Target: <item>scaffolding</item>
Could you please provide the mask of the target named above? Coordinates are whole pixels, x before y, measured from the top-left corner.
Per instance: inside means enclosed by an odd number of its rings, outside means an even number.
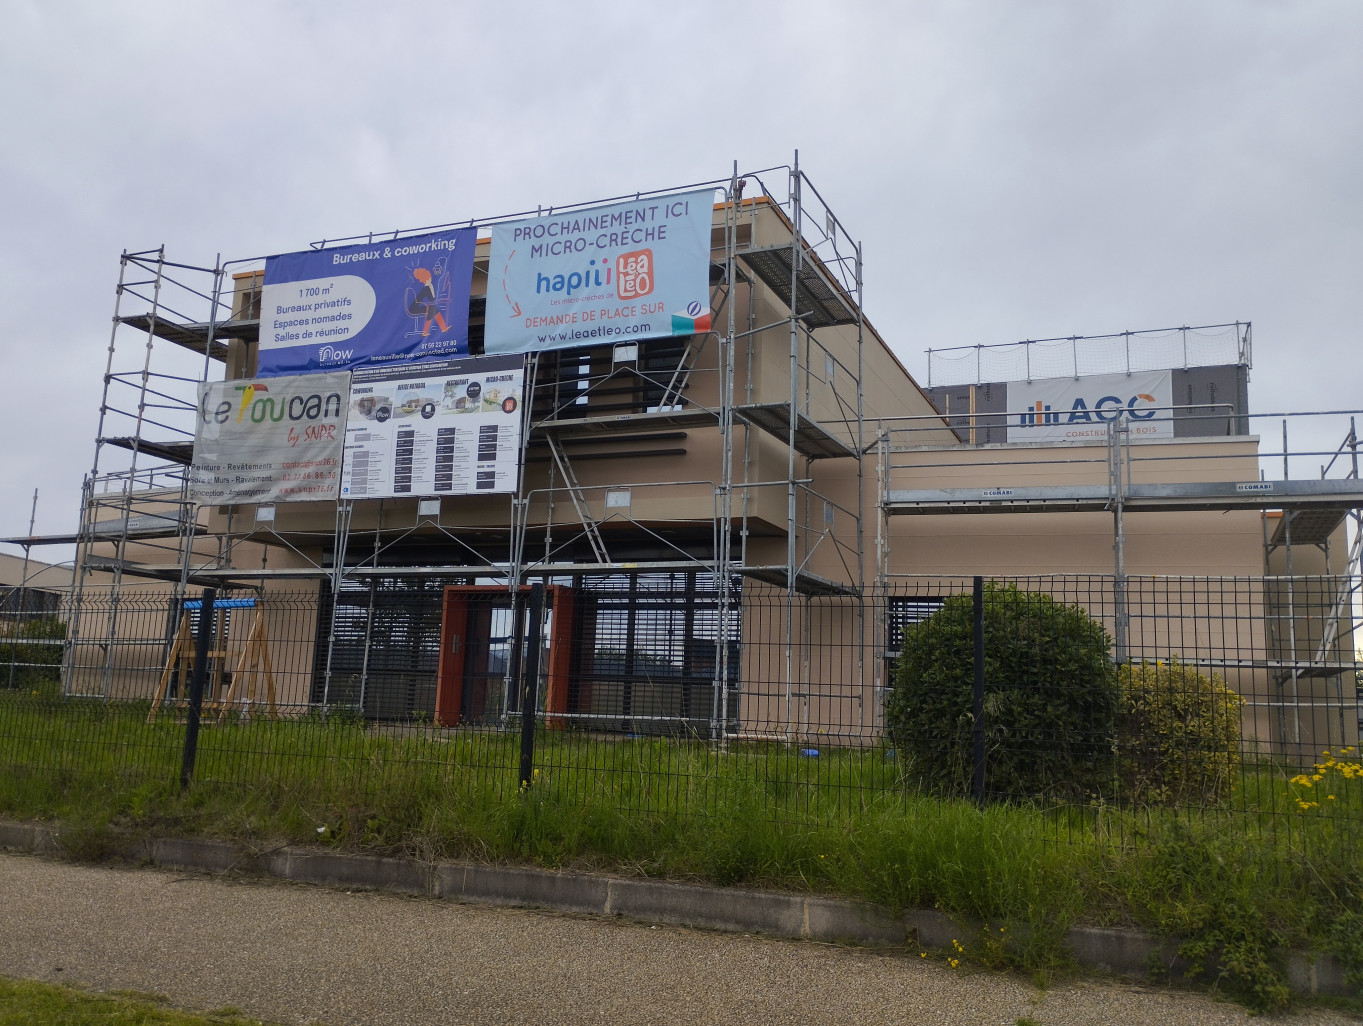
[[[1266,641],[1253,655],[1188,659],[1208,671],[1258,674],[1267,678],[1273,745],[1297,759],[1314,757],[1308,737],[1326,736],[1331,744],[1356,743],[1363,715],[1354,681],[1361,663],[1356,632],[1363,615],[1363,489],[1359,474],[1355,411],[1301,414],[1226,412],[1199,408],[1159,407],[1155,415],[1171,421],[1184,416],[1216,427],[1207,437],[1169,438],[1164,444],[1132,440],[1129,416],[1117,409],[1106,422],[1106,439],[1100,443],[970,447],[921,445],[925,418],[902,418],[877,425],[880,489],[876,579],[884,589],[893,578],[890,523],[898,518],[976,515],[1104,513],[1111,517],[1113,594],[1108,617],[1118,664],[1130,659],[1131,612],[1127,599],[1128,514],[1258,512],[1263,538],[1264,591],[1260,601]],[[1225,425],[1282,420],[1282,452],[1261,453],[1258,437],[1247,432],[1224,435]],[[1316,448],[1321,418],[1349,419],[1344,441],[1332,448]],[[977,480],[968,487],[917,488],[917,479],[927,476]],[[1327,457],[1316,477],[1292,477],[1293,461]],[[1288,440],[1289,420],[1306,423],[1307,446],[1293,451]],[[1328,694],[1305,694],[1304,681],[1322,681]],[[1069,478],[1062,484],[1032,484],[1040,469],[1045,476]],[[1310,570],[1300,565],[1303,546],[1318,553]],[[1014,424],[1031,410],[989,415]],[[1324,721],[1321,731],[1303,731],[1303,720]],[[1281,457],[1281,476],[1268,477]],[[956,425],[958,438],[973,427]]]
[[[723,195],[713,222],[710,279],[713,329],[703,334],[533,353],[527,357],[518,487],[494,523],[489,499],[338,500],[327,509],[311,503],[196,508],[188,490],[200,383],[252,375],[259,338],[263,257],[193,266],[168,260],[163,249],[122,254],[94,459],[84,483],[80,528],[74,537],[42,539],[76,543],[66,686],[72,694],[111,697],[122,644],[145,649],[145,638],[121,636],[117,601],[83,616],[83,591],[95,581],[115,595],[138,580],[166,590],[172,609],[182,609],[192,587],[208,585],[259,592],[285,581],[312,582],[333,602],[348,588],[367,585],[372,596],[379,580],[422,578],[472,586],[498,581],[515,604],[528,581],[690,573],[715,582],[714,706],[704,719],[710,737],[723,737],[732,721],[734,648],[744,579],[783,589],[787,600],[785,704],[792,710],[800,690],[801,639],[792,625],[798,603],[818,594],[856,597],[864,591],[862,453],[865,448],[861,250],[798,164],[794,163],[674,188],[439,226],[485,228],[517,218],[710,187]],[[825,495],[814,488],[816,461],[855,461],[855,495]],[[667,459],[690,451],[713,453],[709,472],[684,481],[666,477]],[[470,306],[470,351],[479,354],[488,301],[475,290]],[[323,659],[319,652],[320,702],[331,703],[335,616]],[[424,228],[315,242],[317,249],[431,231]],[[474,281],[487,275],[487,257],[479,250]],[[776,338],[785,338],[786,357],[774,359]],[[864,637],[868,618],[860,607],[856,629]],[[70,652],[84,652],[78,674]]]
[[[169,262],[163,248],[121,254],[92,468],[83,481],[79,526],[75,537],[47,537],[42,542],[75,543],[70,629],[63,673],[70,693],[108,698],[122,649],[145,647],[144,639],[127,637],[120,629],[120,598],[126,577],[155,576],[171,584],[174,607],[180,606],[202,526],[189,498],[187,466],[192,457],[198,381],[206,379],[213,359],[221,356],[219,334],[223,270]],[[108,582],[113,600],[95,617],[82,615],[84,590],[94,574]],[[91,644],[103,651],[102,664],[95,675],[72,675],[72,654]],[[129,314],[124,307],[131,302],[146,303],[146,309]],[[185,353],[185,349],[203,355],[202,363]],[[175,344],[170,354],[158,340]],[[130,349],[136,358],[124,365]]]

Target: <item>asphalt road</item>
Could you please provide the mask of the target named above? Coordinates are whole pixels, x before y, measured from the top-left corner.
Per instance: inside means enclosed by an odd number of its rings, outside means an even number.
[[[349,893],[282,883],[120,867],[77,865],[32,856],[0,855],[0,975],[59,982],[97,990],[129,989],[165,995],[176,1005],[203,1010],[233,1006],[250,1015],[288,1023],[366,1024],[603,1023],[695,1023],[1014,1024],[1023,1016],[1045,1024],[1118,1024],[1122,1026],[1263,1023],[1240,1008],[1199,995],[1119,982],[1063,983],[1041,992],[1024,979],[958,969],[908,953],[890,953],[560,914],[465,905],[375,893]],[[1292,1024],[1339,1024],[1363,1021],[1338,1012],[1314,1011],[1289,1017]]]

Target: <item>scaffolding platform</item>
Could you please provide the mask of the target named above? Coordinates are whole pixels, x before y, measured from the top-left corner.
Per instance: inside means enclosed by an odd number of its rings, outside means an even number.
[[[193,574],[203,581],[219,584],[232,581],[254,582],[266,580],[283,581],[303,581],[333,579],[337,576],[334,568],[327,566],[305,566],[299,567],[230,568],[201,568]],[[342,576],[349,579],[376,577],[385,578],[442,576],[454,577],[507,578],[507,567],[493,565],[424,565],[410,566],[347,567]]]
[[[1350,509],[1363,508],[1363,481],[1350,479],[1152,484],[1132,484],[1125,489],[1121,505],[1126,512],[1165,511],[1209,511],[1281,509],[1308,510],[1341,517]],[[888,515],[913,515],[955,513],[1098,512],[1112,509],[1115,500],[1109,485],[1085,486],[1030,486],[958,489],[891,489],[885,494],[884,512]]]
[[[179,583],[184,569],[181,564],[152,564],[111,557],[87,555],[81,565],[88,571],[105,572],[125,576]],[[191,569],[186,580],[188,584],[209,585],[218,583],[201,572]],[[230,572],[233,578],[248,579],[249,572],[235,570]]]
[[[793,313],[810,328],[816,328],[857,323],[856,302],[841,288],[824,275],[815,258],[807,255],[800,263],[799,272],[795,275],[796,291],[796,309]],[[748,265],[756,276],[778,296],[790,295],[794,247],[786,246],[738,251],[737,257]]]
[[[526,561],[521,570],[528,578],[578,574],[658,573],[699,570],[714,573],[715,563],[708,559],[687,560],[630,561],[607,563]],[[505,565],[490,564],[349,566],[341,576],[350,579],[418,577],[468,577],[509,580],[511,569]],[[313,580],[336,577],[334,567],[315,567],[246,568],[207,568],[193,571],[193,576],[205,582],[272,580]],[[776,567],[782,574],[781,582],[784,587],[784,567]],[[166,567],[148,569],[163,571]],[[828,582],[835,589],[841,586]]]
[[[96,538],[118,538],[125,535],[129,538],[138,540],[175,537],[194,532],[197,528],[184,517],[169,514],[141,513],[113,519],[95,521],[86,531]]]
[[[178,465],[189,466],[193,460],[193,440],[161,442],[143,438],[125,436],[123,437],[107,437],[100,439],[100,443],[110,445],[130,451],[140,452]]]
[[[795,450],[809,459],[840,458],[857,456],[856,450],[833,435],[817,422],[801,413],[797,415],[795,435]],[[790,419],[790,403],[786,402],[734,406],[733,411],[735,416],[785,442],[789,441]]]
[[[170,515],[146,514],[134,514],[130,517],[98,521],[81,532],[65,534],[50,534],[0,538],[0,543],[23,546],[54,545],[72,545],[85,541],[116,541],[124,536],[126,523],[126,536],[131,540],[141,541],[180,537],[188,533],[202,533],[202,530]]]
[[[854,585],[836,582],[803,570],[796,570],[793,582],[789,578],[786,565],[746,566],[736,567],[735,571],[744,577],[772,585],[783,589],[792,586],[795,593],[807,596],[856,596],[859,590]]]
[[[1347,510],[1334,508],[1297,509],[1289,521],[1292,544],[1308,544],[1323,545],[1339,526],[1347,514]],[[1275,546],[1287,545],[1289,519],[1285,517],[1277,524],[1269,544]]]
[[[206,352],[212,359],[225,360],[227,355],[226,339],[258,340],[260,320],[223,321],[212,325],[213,337],[210,349],[209,336],[210,325],[206,322],[181,323],[165,318],[154,318],[151,314],[144,313],[118,317],[120,323],[151,334],[202,355]]]
[[[532,431],[552,432],[562,438],[596,436],[627,432],[646,432],[659,429],[678,429],[703,425],[712,425],[718,422],[718,413],[702,407],[691,406],[681,409],[612,415],[597,417],[551,419],[534,422]]]

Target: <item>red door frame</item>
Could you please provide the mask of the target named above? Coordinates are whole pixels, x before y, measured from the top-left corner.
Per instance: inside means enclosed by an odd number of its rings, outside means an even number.
[[[443,596],[435,714],[435,724],[445,727],[457,726],[461,717],[460,709],[463,692],[469,604],[470,596],[508,594],[507,587],[493,585],[446,586]],[[560,728],[565,725],[564,717],[551,714],[566,714],[568,710],[568,687],[571,668],[571,645],[575,606],[573,588],[561,585],[549,585],[545,590],[553,613],[550,633],[545,704],[547,726]],[[530,586],[521,586],[519,595],[526,596],[530,593]]]

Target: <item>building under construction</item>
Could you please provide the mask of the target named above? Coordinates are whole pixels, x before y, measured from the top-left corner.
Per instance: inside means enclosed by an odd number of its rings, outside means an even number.
[[[1360,484],[1352,419],[1290,418],[1302,442],[1290,451],[1285,416],[1258,417],[1248,407],[1249,323],[933,351],[926,390],[904,368],[891,349],[914,344],[864,316],[861,246],[797,165],[601,202],[634,204],[711,191],[707,312],[694,313],[695,331],[534,346],[516,357],[520,394],[485,393],[515,422],[512,485],[494,492],[341,494],[259,502],[203,502],[192,482],[204,384],[260,379],[266,258],[187,266],[159,249],[123,254],[94,463],[85,483],[81,525],[76,542],[64,676],[68,695],[172,699],[182,683],[183,645],[202,586],[219,589],[212,698],[242,701],[234,684],[267,648],[278,706],[351,709],[369,718],[497,728],[517,713],[531,585],[546,585],[539,698],[547,726],[629,734],[682,733],[716,739],[877,741],[899,637],[977,575],[1012,580],[1084,606],[1108,628],[1118,662],[1174,657],[1224,678],[1245,697],[1246,746],[1300,758],[1358,738],[1357,655]],[[467,303],[467,359],[506,360],[487,346],[505,311],[494,240],[499,226],[598,211],[599,202],[448,225],[477,233]],[[450,305],[435,289],[408,301],[414,337]],[[401,412],[394,396],[352,398],[349,416],[382,421]],[[311,252],[416,239],[425,229],[315,243]],[[359,458],[348,441],[346,479],[354,482]],[[1265,443],[1283,422],[1282,451]]]

